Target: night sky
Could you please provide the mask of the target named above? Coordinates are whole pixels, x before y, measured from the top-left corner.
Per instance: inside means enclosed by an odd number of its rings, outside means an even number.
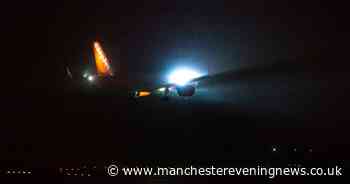
[[[196,159],[200,156],[220,159],[223,153],[228,158],[239,159],[243,156],[252,155],[259,157],[263,155],[253,149],[260,151],[265,145],[268,151],[277,142],[286,142],[288,149],[294,149],[289,144],[300,143],[309,148],[312,143],[324,148],[324,153],[328,156],[328,145],[343,143],[348,150],[349,108],[348,61],[349,45],[348,6],[337,2],[305,1],[301,2],[281,0],[271,1],[254,0],[208,1],[167,1],[163,0],[133,1],[94,1],[72,0],[68,1],[12,1],[1,4],[1,67],[2,85],[1,90],[0,149],[12,156],[11,149],[7,149],[8,144],[18,145],[22,143],[33,147],[33,157],[40,158],[53,152],[54,158],[62,158],[59,152],[66,155],[73,154],[80,160],[87,153],[101,155],[118,153],[128,161],[138,157],[140,152],[147,152],[151,158],[178,156],[181,161],[189,155]],[[217,75],[211,78],[202,93],[187,101],[178,98],[169,102],[152,99],[145,102],[127,99],[116,93],[94,93],[93,88],[80,81],[84,90],[78,92],[64,93],[68,85],[65,67],[69,66],[74,75],[79,75],[88,67],[93,68],[92,43],[95,39],[100,42],[114,66],[120,65],[118,77],[126,80],[162,81],[169,71],[180,64],[194,66],[213,74],[234,70],[223,76]],[[348,156],[348,152],[333,150],[336,159],[339,153]],[[220,79],[225,82],[217,84]],[[238,156],[232,157],[235,152]]]
[[[81,72],[83,66],[92,65],[91,41],[100,40],[113,62],[121,62],[122,77],[143,78],[161,80],[169,69],[180,64],[188,64],[198,66],[211,73],[216,73],[232,69],[237,70],[245,66],[265,65],[270,63],[281,62],[314,63],[315,65],[336,66],[346,63],[347,41],[346,12],[344,12],[341,4],[310,1],[297,3],[293,1],[249,1],[222,2],[218,1],[213,2],[171,1],[120,2],[114,1],[80,1],[30,2],[6,3],[3,7],[2,16],[2,46],[4,66],[3,75],[12,78],[6,83],[15,88],[19,86],[42,89],[44,85],[56,86],[61,85],[65,66],[70,66],[75,73]]]

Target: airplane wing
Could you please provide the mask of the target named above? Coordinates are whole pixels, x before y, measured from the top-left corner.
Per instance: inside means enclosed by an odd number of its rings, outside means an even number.
[[[195,78],[190,80],[185,83],[181,82],[182,83],[177,83],[175,82],[173,83],[157,84],[147,88],[143,88],[139,90],[135,90],[134,95],[136,98],[149,96],[152,95],[157,95],[165,97],[169,97],[172,94],[176,94],[174,95],[189,97],[194,95],[197,87],[203,81],[207,80],[210,76],[200,76],[202,77]]]

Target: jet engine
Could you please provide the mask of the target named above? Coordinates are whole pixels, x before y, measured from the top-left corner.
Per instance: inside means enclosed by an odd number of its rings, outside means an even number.
[[[192,85],[185,85],[183,86],[176,86],[176,89],[179,96],[183,96],[187,97],[189,96],[193,96],[195,92],[195,87]]]

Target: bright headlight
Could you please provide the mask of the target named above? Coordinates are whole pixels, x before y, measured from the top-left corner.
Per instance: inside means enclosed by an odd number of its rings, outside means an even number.
[[[169,83],[180,85],[182,86],[185,85],[192,80],[201,76],[202,75],[198,72],[197,71],[185,68],[181,68],[183,69],[178,69],[174,71],[169,75],[168,80]]]

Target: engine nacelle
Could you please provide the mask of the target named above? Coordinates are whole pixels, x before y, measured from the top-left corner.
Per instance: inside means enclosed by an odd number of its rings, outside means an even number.
[[[183,86],[176,86],[176,89],[179,96],[193,96],[195,92],[195,87],[192,85],[187,85]]]

